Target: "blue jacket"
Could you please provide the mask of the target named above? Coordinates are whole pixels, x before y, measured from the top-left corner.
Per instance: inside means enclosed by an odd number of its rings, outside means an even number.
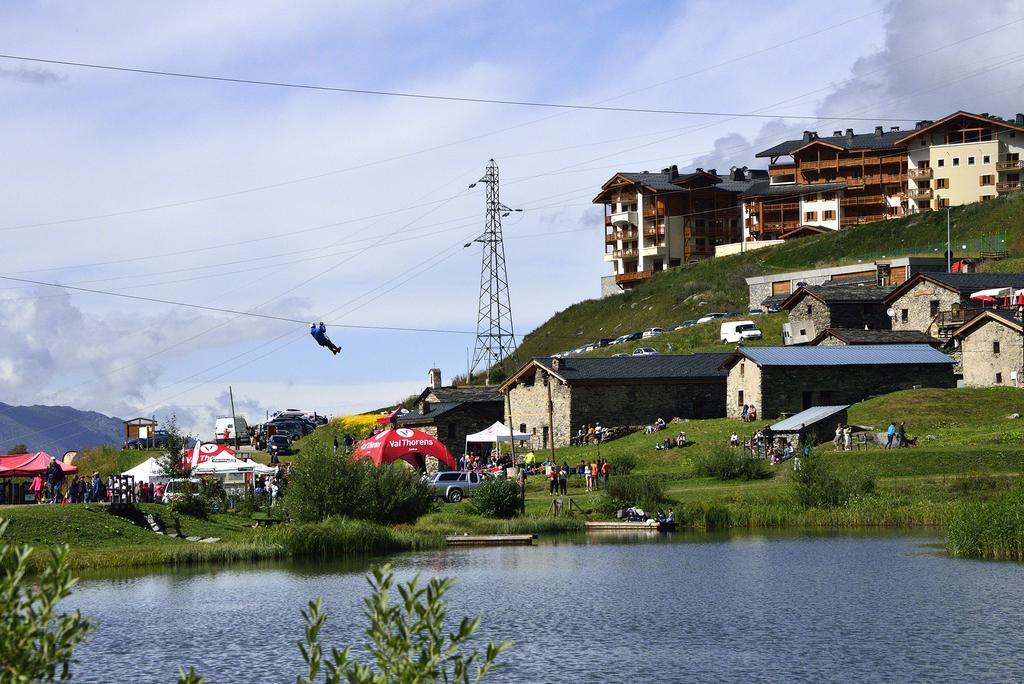
[[[896,427],[895,424],[891,423],[888,427],[887,431],[887,435],[895,435],[896,431]]]

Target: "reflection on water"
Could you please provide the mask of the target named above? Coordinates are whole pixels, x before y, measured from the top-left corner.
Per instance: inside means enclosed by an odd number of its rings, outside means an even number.
[[[212,682],[281,682],[293,680],[301,661],[294,643],[302,634],[300,610],[311,597],[322,596],[330,615],[323,634],[328,645],[359,644],[364,638],[365,572],[375,563],[390,561],[401,580],[416,574],[451,576],[460,580],[449,596],[449,615],[481,614],[483,637],[515,641],[494,681],[520,682],[819,681],[1003,681],[1024,679],[1018,655],[1024,643],[1018,609],[1024,596],[1024,565],[946,559],[929,534],[832,533],[640,534],[554,537],[537,546],[446,550],[324,562],[281,563],[192,572],[125,573],[85,578],[68,603],[101,622],[89,644],[81,649],[76,681],[107,682],[115,671],[136,682],[170,682],[179,665],[194,665]]]

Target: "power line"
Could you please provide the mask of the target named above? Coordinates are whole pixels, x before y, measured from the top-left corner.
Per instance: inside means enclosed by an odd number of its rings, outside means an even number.
[[[160,70],[5,54],[0,54],[0,58],[55,65],[175,78],[329,92],[427,100],[558,109],[696,116],[751,118],[780,118],[877,122],[882,121],[915,121],[921,118],[893,117],[822,117],[811,115],[766,115],[752,113],[669,109],[577,104],[524,100],[498,99],[356,88],[253,79]]]

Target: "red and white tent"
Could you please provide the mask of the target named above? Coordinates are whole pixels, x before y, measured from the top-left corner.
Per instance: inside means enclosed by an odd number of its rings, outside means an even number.
[[[0,477],[30,477],[43,474],[50,463],[53,457],[45,452],[37,452],[29,454],[0,455]],[[55,460],[66,475],[78,473],[77,467]]]
[[[203,443],[197,442],[192,451],[186,456],[185,465],[190,468],[195,468],[201,464],[219,457],[228,457],[235,458],[235,452],[227,446],[213,443]]]
[[[406,428],[399,428],[384,431],[365,440],[358,446],[353,455],[353,459],[371,458],[376,466],[402,459],[417,468],[424,468],[423,456],[432,456],[450,469],[457,469],[457,464],[444,444],[434,437],[422,431]]]

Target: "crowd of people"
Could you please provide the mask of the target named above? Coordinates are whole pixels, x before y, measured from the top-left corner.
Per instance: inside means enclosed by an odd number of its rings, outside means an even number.
[[[741,412],[741,420],[744,422],[757,422],[757,411],[755,405],[751,403],[752,404],[743,404]]]
[[[573,446],[577,446],[600,443],[605,441],[607,436],[606,430],[599,422],[592,424],[583,424],[576,433],[571,437],[570,442]]]
[[[656,442],[655,447],[656,450],[662,450],[676,448],[685,448],[687,444],[687,440],[685,431],[679,431],[674,440],[667,437],[662,442]]]

